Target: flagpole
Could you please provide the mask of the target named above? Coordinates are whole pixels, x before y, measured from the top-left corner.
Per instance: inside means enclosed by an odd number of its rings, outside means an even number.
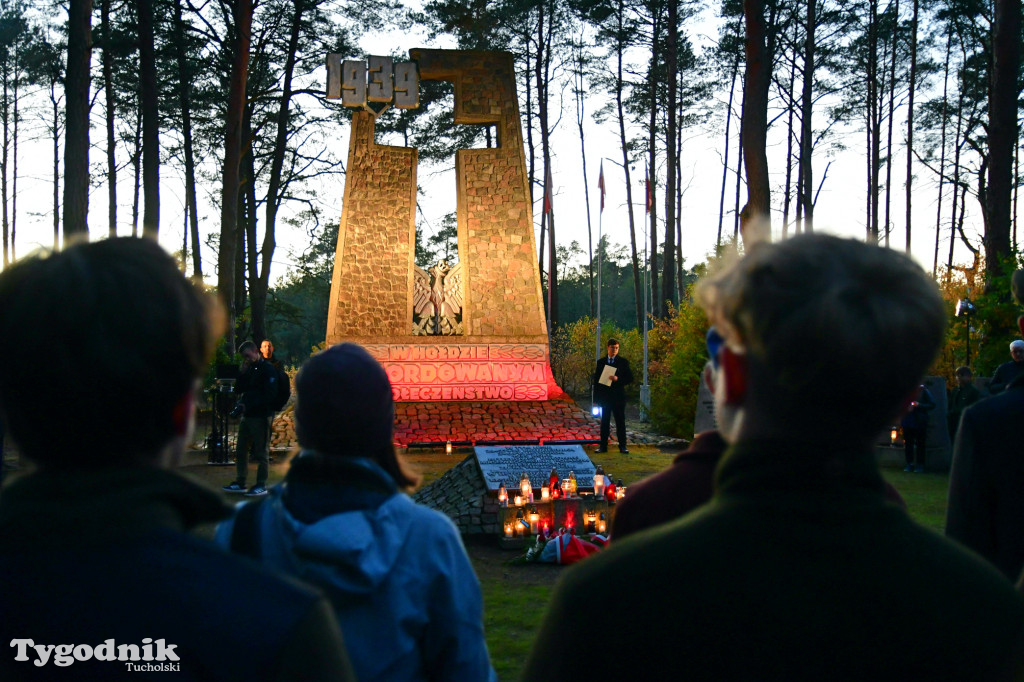
[[[648,382],[648,344],[650,289],[649,285],[650,277],[650,265],[648,261],[648,238],[647,221],[645,217],[644,226],[644,261],[647,266],[644,272],[644,303],[643,326],[643,381],[640,392],[640,402],[641,422],[649,422],[650,398],[650,388]],[[650,211],[649,171],[645,164],[645,213]]]
[[[547,220],[547,226],[549,238],[549,268],[547,280],[547,322],[549,349],[553,344],[552,313],[553,294],[552,285],[552,271],[555,266],[556,260],[554,250],[554,240],[550,238],[552,228],[553,208],[550,165],[550,160],[546,165],[545,188],[544,193],[543,210]]]
[[[641,422],[649,422],[650,398],[650,388],[648,382],[648,359],[649,303],[649,263],[644,272],[644,284],[643,345],[643,380],[640,391],[640,402]],[[648,247],[647,242],[647,228],[644,232],[645,244],[645,265],[647,262]]]

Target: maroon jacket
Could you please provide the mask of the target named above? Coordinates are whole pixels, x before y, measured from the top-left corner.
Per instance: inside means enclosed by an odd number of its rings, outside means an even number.
[[[714,491],[714,473],[727,445],[717,430],[710,430],[696,435],[688,448],[674,458],[672,465],[665,470],[629,487],[628,495],[618,505],[613,522],[612,539],[618,540],[628,535],[680,518],[710,500]],[[886,481],[885,498],[906,509],[906,503],[895,488]]]
[[[716,430],[696,434],[688,449],[677,455],[670,467],[665,470],[629,487],[628,494],[617,506],[613,525],[612,538],[617,540],[628,535],[678,518],[709,501],[713,493],[714,472],[727,445]]]

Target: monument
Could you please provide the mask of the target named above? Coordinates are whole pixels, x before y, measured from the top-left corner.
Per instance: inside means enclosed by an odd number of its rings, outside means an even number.
[[[354,108],[342,212],[331,289],[326,341],[331,344],[348,341],[362,345],[383,365],[391,381],[396,403],[396,438],[398,442],[596,440],[596,425],[556,386],[550,367],[548,342],[512,55],[504,52],[411,49],[411,62],[394,64],[390,58],[370,57],[367,62],[328,57],[328,95]],[[497,147],[458,150],[455,157],[458,263],[441,262],[425,271],[414,263],[418,150],[375,144],[375,118],[389,106],[416,108],[418,80],[442,80],[454,83],[454,123],[496,126]]]

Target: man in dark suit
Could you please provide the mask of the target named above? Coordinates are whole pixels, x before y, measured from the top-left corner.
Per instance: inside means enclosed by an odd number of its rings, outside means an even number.
[[[625,409],[625,386],[632,382],[633,378],[628,361],[618,355],[619,343],[615,338],[609,338],[607,346],[607,356],[597,361],[593,380],[595,404],[601,407],[601,425],[599,453],[607,452],[610,429],[610,418],[615,415],[617,440],[620,453],[629,453],[626,444]],[[602,383],[601,379],[606,367],[611,368],[609,379],[610,384]]]

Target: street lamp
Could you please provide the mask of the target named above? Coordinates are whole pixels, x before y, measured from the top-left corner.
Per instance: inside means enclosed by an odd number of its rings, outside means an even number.
[[[964,317],[966,321],[965,327],[966,345],[966,360],[965,365],[970,368],[970,317],[976,312],[976,308],[968,296],[958,301],[955,312],[955,317]]]

